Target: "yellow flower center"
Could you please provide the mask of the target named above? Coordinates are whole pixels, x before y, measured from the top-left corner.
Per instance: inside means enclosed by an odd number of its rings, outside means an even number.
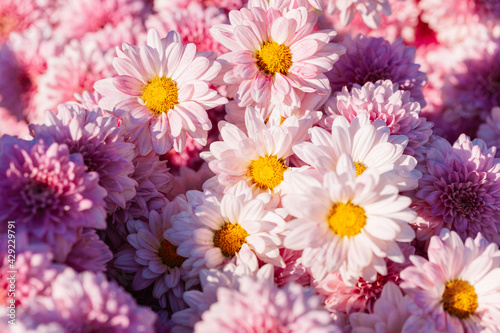
[[[477,299],[477,295],[473,286],[471,286],[468,282],[457,279],[447,283],[442,296],[443,309],[448,312],[448,313],[461,319],[465,319],[475,312],[478,306]]]
[[[339,236],[344,237],[344,236],[351,237],[360,233],[362,229],[366,224],[367,217],[363,208],[350,202],[344,203],[340,202],[334,204],[331,209],[327,218],[330,229]]]
[[[362,163],[358,162],[354,162],[356,169],[356,176],[358,176],[362,174],[366,169],[366,165],[365,165]]]
[[[279,185],[283,181],[284,177],[284,172],[286,171],[287,167],[282,159],[278,159],[276,155],[272,155],[270,156],[260,157],[259,159],[251,161],[251,163],[247,174],[258,187],[265,190],[269,189],[273,189]]]
[[[183,263],[187,258],[178,255],[176,251],[178,248],[166,240],[162,240],[160,247],[158,250],[158,255],[162,261],[164,265],[172,268],[177,267],[181,267]]]
[[[171,109],[173,109],[175,105],[179,103],[178,98],[178,91],[176,83],[172,79],[165,77],[155,77],[144,86],[142,93],[142,99],[147,107],[153,112],[157,115],[161,115],[162,113],[167,112]]]
[[[262,45],[260,50],[256,52],[257,65],[261,71],[268,75],[273,75],[279,72],[285,76],[292,65],[292,55],[288,46],[271,41],[270,42],[266,42]]]
[[[282,116],[280,116],[280,126],[286,119],[286,118]],[[267,123],[270,119],[271,116],[268,116],[264,121],[265,124],[267,124]]]
[[[219,229],[215,232],[213,240],[215,246],[220,248],[222,253],[226,257],[233,257],[240,250],[242,246],[245,242],[246,237],[249,235],[245,229],[238,224],[234,224],[227,222]]]

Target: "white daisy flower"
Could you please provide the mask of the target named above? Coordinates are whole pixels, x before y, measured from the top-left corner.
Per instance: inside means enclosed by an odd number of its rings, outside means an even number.
[[[350,122],[343,116],[336,117],[329,132],[319,127],[313,127],[308,131],[312,142],[302,142],[294,145],[293,150],[298,157],[318,171],[319,175],[336,170],[336,166],[341,155],[345,153],[350,155],[356,168],[356,172],[358,176],[368,169],[376,169],[380,174],[383,181],[397,186],[401,192],[416,188],[421,174],[415,167],[417,163],[416,158],[403,154],[409,139],[403,135],[390,135],[390,128],[381,120],[376,120],[371,124],[368,114],[360,114]]]
[[[282,234],[285,230],[285,221],[277,214],[265,209],[265,202],[258,198],[254,199],[250,190],[239,194],[227,193],[222,198],[210,192],[189,191],[188,199],[193,208],[173,217],[173,228],[165,232],[165,237],[178,247],[176,252],[187,259],[183,264],[184,269],[189,270],[188,276],[196,276],[201,269],[221,268],[230,263],[240,264],[244,263],[253,267],[258,265],[257,259],[284,268],[284,262],[280,255],[279,248],[282,244]]]
[[[302,258],[304,266],[310,267],[315,279],[322,280],[326,274],[340,270],[343,279],[346,283],[353,284],[361,277],[369,282],[375,281],[377,274],[386,275],[387,269],[384,257],[399,263],[404,262],[404,256],[396,242],[409,242],[416,236],[409,224],[415,217],[415,213],[407,207],[412,203],[410,198],[399,195],[397,187],[382,182],[378,172],[373,169],[367,170],[357,177],[353,160],[346,154],[342,154],[337,164],[336,172],[329,172],[324,175],[322,183],[310,175],[295,173],[289,179],[293,194],[288,194],[282,198],[283,206],[295,219],[287,223],[287,229],[291,232],[284,238],[284,246],[293,250],[303,250]]]

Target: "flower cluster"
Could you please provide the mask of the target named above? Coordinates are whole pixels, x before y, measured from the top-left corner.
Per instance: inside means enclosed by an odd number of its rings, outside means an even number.
[[[500,6],[495,1],[459,0],[452,3],[427,0],[138,0],[66,1],[4,0],[0,6],[0,254],[0,314],[5,317],[8,304],[16,306],[16,326],[2,319],[1,332],[171,332],[175,333],[270,332],[302,333],[379,332],[497,332],[500,325],[500,138]],[[12,271],[16,273],[15,295],[7,288]],[[15,235],[15,261],[9,245]]]

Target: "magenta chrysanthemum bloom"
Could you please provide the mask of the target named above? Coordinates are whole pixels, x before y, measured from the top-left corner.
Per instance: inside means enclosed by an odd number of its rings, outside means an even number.
[[[153,297],[159,299],[161,307],[167,307],[167,291],[171,290],[177,299],[181,299],[184,291],[184,285],[181,280],[183,280],[186,270],[181,267],[186,259],[176,253],[177,247],[167,240],[164,236],[164,232],[172,227],[171,217],[181,211],[182,207],[175,201],[170,203],[162,209],[161,214],[156,211],[149,212],[149,223],[138,220],[130,220],[127,222],[128,228],[132,232],[127,236],[127,240],[130,245],[124,248],[117,253],[114,265],[118,268],[130,273],[135,273],[134,279],[132,283],[133,290],[143,290],[154,282]]]
[[[495,107],[491,110],[491,114],[487,117],[486,122],[480,125],[477,133],[477,137],[482,140],[486,143],[488,147],[494,146],[496,147],[500,147],[500,107]],[[497,150],[496,157],[499,157],[500,151]]]
[[[431,28],[437,32],[437,38],[441,43],[452,44],[460,42],[467,38],[471,37],[477,40],[491,37],[496,38],[500,38],[500,3],[496,0],[459,0],[450,2],[448,1],[420,0],[419,6],[422,10],[422,20],[428,23]]]
[[[452,147],[445,139],[435,140],[427,152],[425,170],[422,170],[423,175],[419,182],[419,187],[413,198],[413,205],[418,214],[422,218],[418,224],[419,229],[417,235],[418,239],[427,239],[433,234],[438,234],[443,227],[457,232],[461,238],[475,237],[480,231],[488,241],[500,243],[500,236],[498,232],[500,225],[500,198],[498,194],[500,187],[500,164],[494,160],[496,151],[495,147],[488,149],[483,141],[479,139],[472,141],[466,136],[462,134]]]
[[[171,6],[165,8],[156,15],[149,16],[146,22],[147,29],[156,29],[162,35],[167,35],[169,30],[174,30],[178,32],[181,38],[182,44],[193,43],[196,45],[198,50],[202,50],[215,52],[219,55],[226,53],[229,50],[213,38],[209,31],[211,27],[217,24],[222,24],[226,23],[228,19],[226,14],[221,10],[212,6],[205,8],[200,4],[192,1],[187,8],[172,10]]]
[[[38,85],[38,93],[35,97],[34,102],[37,108],[37,112],[43,114],[47,109],[56,112],[57,105],[73,100],[73,95],[85,91],[92,91],[94,83],[103,77],[114,75],[114,71],[111,65],[112,57],[112,53],[101,50],[95,42],[91,43],[74,40],[70,40],[72,41],[65,45],[64,50],[58,57],[52,57],[47,60],[47,71],[39,77]]]
[[[330,87],[324,73],[330,70],[332,65],[344,51],[343,47],[330,41],[336,34],[334,30],[313,31],[319,14],[315,11],[308,11],[303,7],[289,10],[284,14],[274,8],[253,7],[230,13],[230,24],[216,25],[210,30],[214,38],[232,51],[217,58],[223,65],[219,83],[227,85],[227,97],[233,97],[241,107],[259,104],[265,105],[274,104],[282,104],[300,107],[300,92],[313,94],[321,101],[321,97],[330,93]]]
[[[283,259],[286,267],[274,267],[274,282],[278,287],[282,287],[290,283],[295,283],[299,284],[303,286],[310,286],[312,278],[310,274],[308,269],[302,264],[302,251],[296,251],[288,249],[284,247],[280,249],[280,255]]]
[[[143,0],[111,0],[85,1],[71,0],[63,2],[53,15],[58,24],[54,32],[55,36],[61,36],[67,39],[80,39],[88,33],[95,33],[109,25],[115,27],[119,25],[122,21],[132,18],[143,19],[148,9]],[[136,23],[142,23],[139,19]]]
[[[349,91],[355,83],[361,86],[368,82],[376,83],[379,80],[390,80],[394,83],[399,85],[399,90],[410,91],[410,95],[413,100],[425,107],[425,101],[422,91],[422,87],[426,84],[427,78],[425,74],[419,70],[420,65],[415,63],[415,48],[405,46],[399,37],[393,44],[383,38],[366,37],[360,34],[353,39],[346,37],[342,43],[346,48],[346,52],[334,65],[332,70],[327,73],[333,92],[340,91],[346,86]]]
[[[446,134],[446,138],[451,141],[455,140],[462,132],[474,138],[480,124],[485,121],[492,108],[496,106],[500,106],[500,43],[497,43],[494,50],[487,48],[481,51],[479,56],[474,56],[467,59],[460,65],[456,66],[458,69],[449,74],[443,85],[443,124],[441,125]]]
[[[413,300],[409,309],[413,314],[405,325],[413,324],[413,330],[404,330],[404,332],[414,332],[422,330],[426,332],[497,332],[500,325],[500,259],[500,252],[497,244],[489,244],[480,234],[474,238],[467,238],[464,243],[456,232],[443,229],[439,235],[431,238],[428,250],[428,260],[418,256],[409,256],[413,265],[400,272],[403,280],[400,286],[407,295]]]
[[[172,148],[179,152],[183,151],[187,134],[202,145],[206,145],[208,131],[213,127],[205,111],[228,102],[215,91],[209,88],[209,82],[220,72],[220,64],[215,61],[215,54],[208,52],[196,52],[196,46],[191,43],[183,45],[178,32],[172,31],[162,40],[155,30],[149,30],[147,44],[139,47],[124,43],[113,63],[119,75],[113,78],[100,80],[94,87],[104,96],[99,102],[100,107],[107,110],[113,110],[113,115],[124,119],[122,126],[128,131],[132,142],[136,143],[140,155],[146,155],[153,150],[159,154],[164,154]]]
[[[156,316],[152,310],[146,307],[138,306],[130,294],[113,281],[109,282],[103,273],[96,274],[89,272],[77,273],[68,267],[56,277],[51,286],[50,291],[31,300],[26,306],[19,309],[19,319],[13,327],[12,333],[45,332],[83,332],[138,333],[153,333]]]
[[[57,261],[64,261],[72,245],[76,242],[83,227],[102,229],[106,228],[104,202],[106,190],[98,185],[98,174],[94,172],[87,172],[80,155],[70,155],[67,145],[55,143],[48,144],[40,140],[29,142],[4,136],[0,140],[0,220],[3,226],[2,230],[6,229],[6,220],[16,221],[16,231],[28,231],[30,240],[40,241],[48,244],[51,248]]]
[[[399,90],[399,84],[393,83],[389,80],[381,80],[374,83],[368,82],[362,86],[354,84],[350,90],[346,87],[329,98],[325,104],[325,110],[327,115],[331,115],[326,118],[327,128],[331,127],[330,123],[336,116],[341,115],[345,117],[350,121],[361,113],[368,113],[371,122],[379,119],[383,120],[390,129],[391,135],[404,135],[408,137],[408,143],[404,151],[405,154],[412,156],[420,160],[422,156],[423,145],[428,141],[432,131],[432,123],[427,122],[425,118],[420,117],[420,104],[412,100],[410,91]]]
[[[95,272],[102,272],[106,271],[106,264],[113,258],[113,254],[108,247],[99,237],[94,229],[84,229],[76,243],[72,247],[66,259],[65,264],[80,272],[88,270]]]
[[[136,194],[135,188],[138,184],[130,177],[134,171],[133,161],[135,145],[125,142],[122,136],[115,117],[108,115],[103,115],[100,109],[90,111],[75,104],[59,105],[57,116],[50,112],[46,112],[46,120],[44,125],[30,124],[30,132],[33,137],[49,138],[56,142],[66,144],[72,154],[81,154],[88,172],[94,171],[99,174],[99,185],[107,190],[106,203],[106,209],[110,214],[118,208],[126,208],[126,202],[132,199]]]
[[[305,289],[300,285],[292,283],[281,289],[264,281],[260,281],[247,277],[241,277],[239,290],[221,288],[217,289],[217,302],[210,307],[202,316],[202,320],[194,325],[194,332],[228,332],[236,333],[267,332],[323,332],[327,333],[342,332],[341,328],[334,325],[328,312],[321,307],[321,299],[315,295],[311,289]]]

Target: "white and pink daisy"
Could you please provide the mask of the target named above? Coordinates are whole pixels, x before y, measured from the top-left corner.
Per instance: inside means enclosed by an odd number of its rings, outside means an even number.
[[[293,137],[294,132],[287,127],[278,125],[267,127],[262,117],[255,109],[247,107],[245,122],[248,135],[234,125],[223,121],[219,123],[220,134],[223,141],[216,141],[210,145],[210,151],[200,153],[202,158],[207,161],[211,170],[217,175],[217,180],[223,188],[228,189],[243,180],[256,194],[263,193],[272,193],[274,198],[278,199],[285,187],[285,174],[292,172],[288,165],[288,157],[293,155],[292,144],[296,138]]]
[[[135,154],[133,144],[125,142],[118,126],[116,118],[110,115],[104,115],[100,109],[90,111],[74,103],[59,106],[57,116],[50,112],[46,111],[46,119],[44,125],[30,124],[30,131],[32,136],[52,140],[59,143],[63,143],[67,145],[71,153],[81,155],[88,171],[96,171],[99,175],[99,185],[106,189],[107,193],[105,200],[108,213],[114,212],[118,207],[125,208],[127,202],[131,200],[136,194],[135,188],[138,184],[130,177],[134,171],[132,160]]]
[[[172,148],[179,152],[183,151],[186,140],[186,135],[190,135],[193,139],[203,145],[207,143],[207,132],[212,126],[206,111],[228,101],[209,88],[209,82],[220,72],[220,64],[214,60],[216,54],[208,52],[197,52],[194,44],[183,45],[178,32],[172,31],[162,40],[155,30],[149,30],[146,44],[139,47],[123,43],[122,50],[117,49],[118,57],[114,59],[113,64],[119,75],[113,78],[103,79],[95,84],[95,89],[104,96],[98,103],[101,108],[112,111],[115,116],[124,119],[122,124],[129,133],[131,141],[137,144],[139,154],[146,155],[153,150],[159,154],[164,154]]]
[[[302,265],[310,267],[314,277],[319,280],[323,279],[327,274],[340,270],[342,277],[346,284],[354,284],[360,277],[369,282],[374,282],[378,274],[387,275],[387,268],[384,258],[400,263],[404,262],[404,256],[397,242],[410,242],[414,237],[414,232],[409,223],[415,218],[415,214],[408,207],[411,202],[409,198],[399,195],[397,187],[384,183],[375,169],[366,170],[357,177],[354,162],[345,154],[340,157],[336,167],[336,172],[331,171],[325,174],[322,182],[311,176],[299,173],[295,173],[290,176],[290,186],[295,192],[286,195],[282,200],[283,206],[294,219],[287,223],[288,233],[284,240],[284,246],[294,250],[303,250]]]
[[[190,191],[188,197],[192,208],[173,217],[173,228],[166,231],[165,237],[177,246],[177,253],[187,259],[182,266],[189,270],[188,277],[196,277],[201,269],[221,268],[230,263],[253,263],[257,266],[257,259],[276,266],[285,267],[279,249],[282,243],[281,233],[285,230],[285,221],[278,214],[265,209],[266,202],[259,199],[253,199],[251,191],[247,190],[237,194],[227,193],[222,198],[209,192],[200,192]]]
[[[380,80],[374,83],[369,81],[362,86],[354,84],[350,90],[344,87],[341,92],[337,92],[326,101],[324,109],[328,116],[324,119],[329,129],[330,124],[336,116],[342,115],[350,121],[359,114],[363,113],[367,113],[372,122],[377,119],[383,120],[390,129],[391,134],[404,135],[408,137],[408,143],[405,149],[405,154],[415,157],[420,160],[422,156],[423,145],[427,142],[432,132],[432,123],[427,122],[425,118],[420,117],[420,104],[412,100],[409,91],[400,90],[399,85],[389,80]]]
[[[142,290],[154,283],[153,296],[159,300],[162,307],[167,307],[167,293],[170,289],[174,295],[180,300],[184,291],[184,283],[180,280],[183,280],[186,271],[182,266],[186,258],[177,254],[177,247],[164,238],[164,232],[172,228],[172,224],[171,217],[180,212],[181,206],[175,201],[168,204],[162,209],[161,214],[154,210],[149,212],[149,219],[148,223],[138,220],[129,220],[126,225],[131,232],[127,237],[127,240],[130,245],[120,250],[116,255],[114,266],[127,272],[135,274],[131,287],[135,290]]]
[[[361,113],[356,117],[351,119],[350,124],[344,116],[337,116],[333,121],[330,132],[319,127],[314,127],[309,130],[310,142],[302,142],[294,145],[293,150],[300,159],[311,166],[317,173],[318,180],[327,172],[336,170],[337,164],[342,154],[348,154],[354,162],[357,176],[361,175],[365,170],[376,169],[384,183],[396,185],[402,191],[416,188],[421,174],[415,167],[417,163],[416,159],[403,153],[408,141],[407,137],[403,135],[390,135],[390,128],[386,126],[385,122],[378,120],[371,122],[367,113]]]
[[[216,25],[210,30],[215,39],[231,51],[218,58],[223,67],[218,83],[227,85],[227,95],[234,98],[241,107],[260,104],[284,104],[290,106],[300,106],[300,92],[312,94],[320,101],[322,97],[330,93],[330,87],[324,73],[330,70],[333,64],[344,51],[343,46],[329,42],[337,34],[332,30],[313,31],[319,14],[302,7],[289,10],[284,14],[274,8],[252,7],[230,12],[230,24]]]
[[[489,244],[480,234],[475,238],[467,238],[464,243],[456,232],[443,229],[439,235],[431,238],[428,250],[428,259],[418,256],[410,256],[413,266],[407,268],[401,272],[401,276],[404,281],[400,285],[404,292],[413,300],[410,309],[412,316],[409,321],[419,323],[418,327],[427,332],[497,332],[500,324],[500,262],[500,252],[496,243]]]

